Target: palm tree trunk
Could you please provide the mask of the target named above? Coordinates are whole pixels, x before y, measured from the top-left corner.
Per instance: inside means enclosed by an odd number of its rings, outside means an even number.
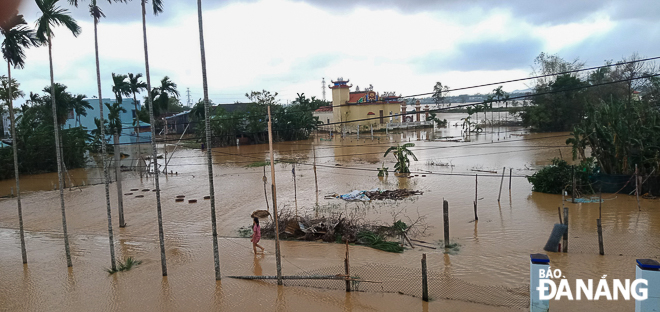
[[[207,80],[203,27],[202,14],[201,0],[198,0],[198,17],[201,57],[203,80],[204,103],[205,113],[205,122],[206,140],[207,150],[206,148],[207,160],[210,198],[211,202],[211,213],[212,233],[215,274],[216,280],[220,280],[221,276],[219,262],[219,249],[217,239],[217,231],[216,218],[215,201],[213,176],[212,159],[211,138],[210,115]]]
[[[67,263],[67,267],[72,267],[71,255],[69,245],[66,220],[65,205],[63,195],[62,157],[61,156],[59,133],[59,129],[55,97],[55,90],[53,69],[52,50],[52,44],[51,35],[49,31],[48,36],[48,43],[50,67],[51,93],[51,97],[54,127],[54,131],[56,148],[56,152],[58,171],[58,176],[60,199],[63,231],[65,250]]]
[[[111,267],[114,272],[116,270],[116,266],[114,242],[114,238],[112,225],[109,183],[109,175],[106,157],[107,153],[105,130],[104,121],[105,119],[103,111],[103,104],[102,99],[101,84],[98,47],[98,39],[97,28],[98,20],[95,16],[94,21],[95,54],[97,77],[97,82],[101,125],[100,129],[101,135],[101,153],[102,165],[104,173],[105,196],[106,202],[106,209],[108,224],[108,228],[111,262]]]
[[[124,218],[123,207],[123,199],[122,182],[120,162],[121,152],[120,154],[119,134],[114,134],[114,148],[115,168],[117,187],[116,185],[117,190],[118,202],[119,223],[121,228],[126,226]]]
[[[145,9],[146,0],[141,0],[142,12],[143,32],[145,59],[145,69],[147,84],[148,95],[147,96],[147,102],[149,105],[149,110],[151,127],[151,140],[155,180],[157,210],[159,233],[159,240],[161,255],[162,276],[167,276],[167,271],[165,251],[162,220],[161,201],[159,183],[159,170],[157,162],[157,150],[155,140],[155,120],[153,112],[153,104],[151,96],[151,90],[149,66],[148,55],[147,35],[146,30],[146,7]]]
[[[19,231],[23,264],[27,264],[27,256],[25,243],[24,232],[20,191],[19,171],[18,162],[18,142],[15,129],[15,118],[13,108],[12,83],[10,63],[8,61],[8,88],[9,110],[12,141],[13,155],[16,186],[17,205],[19,221]]]
[[[140,127],[140,123],[139,114],[136,97],[136,93],[134,92],[133,91],[134,99],[135,112],[135,116],[137,123],[137,129],[136,134],[137,132],[138,158],[138,169],[140,177],[142,178],[142,166],[141,168],[142,163],[141,146]]]

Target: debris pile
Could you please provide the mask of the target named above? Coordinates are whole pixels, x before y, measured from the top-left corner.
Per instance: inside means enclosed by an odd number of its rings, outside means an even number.
[[[393,200],[399,200],[404,199],[412,195],[423,195],[423,191],[403,189],[389,190],[381,190],[378,188],[374,189],[365,191],[355,190],[349,193],[341,195],[335,193],[325,196],[326,199],[337,198],[342,199],[348,201],[359,201],[382,200],[388,199]]]

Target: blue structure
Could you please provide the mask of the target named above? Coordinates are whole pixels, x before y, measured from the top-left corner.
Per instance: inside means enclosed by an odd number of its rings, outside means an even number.
[[[120,138],[120,144],[135,143],[150,143],[151,139],[150,124],[141,122],[139,132],[137,125],[132,124],[137,114],[135,109],[134,100],[131,98],[124,98],[121,105],[127,111],[119,113],[122,124],[122,130]],[[87,109],[87,116],[79,116],[81,125],[89,132],[97,128],[93,118],[99,118],[99,103],[98,99],[93,98],[84,100],[93,107],[93,110]],[[78,118],[72,110],[70,110],[66,124],[64,125],[64,129],[79,127]],[[116,99],[103,98],[103,104],[108,103],[111,105],[115,103]],[[105,105],[103,108],[104,117],[107,121],[109,111]],[[138,110],[142,109],[139,100],[137,104]],[[107,135],[108,139],[112,142],[111,136]]]

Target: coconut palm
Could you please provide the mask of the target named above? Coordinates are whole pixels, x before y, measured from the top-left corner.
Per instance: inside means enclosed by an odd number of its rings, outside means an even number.
[[[76,21],[69,14],[68,10],[56,6],[58,0],[36,0],[37,5],[42,14],[37,20],[37,38],[43,43],[48,43],[50,69],[51,91],[51,99],[56,147],[56,152],[58,168],[58,177],[64,239],[67,262],[68,267],[72,266],[66,222],[65,206],[63,194],[62,157],[60,147],[59,133],[55,97],[55,87],[53,70],[52,47],[52,40],[53,34],[52,27],[63,25],[76,37],[80,34],[81,30]]]
[[[209,184],[209,188],[211,204],[211,212],[212,234],[213,244],[214,262],[215,274],[216,280],[220,280],[221,276],[219,262],[219,254],[217,238],[217,232],[214,188],[211,145],[211,137],[210,116],[207,79],[206,65],[202,15],[201,0],[198,0],[198,19],[200,43],[201,58],[204,101],[205,129],[206,133],[207,157],[207,165]]]
[[[414,154],[407,148],[416,146],[414,143],[407,143],[402,145],[391,146],[385,153],[383,157],[385,157],[392,151],[396,159],[396,163],[394,167],[396,173],[410,173],[409,166],[410,160],[407,158],[410,156],[416,161],[418,160]]]
[[[162,221],[162,217],[159,182],[159,170],[157,162],[157,152],[155,140],[155,121],[153,111],[153,100],[151,96],[151,92],[147,92],[147,105],[149,108],[151,131],[152,158],[155,178],[154,179],[156,190],[156,203],[158,218],[159,236],[159,240],[161,255],[161,267],[163,276],[167,276],[167,271]],[[141,0],[143,30],[143,34],[145,58],[145,71],[147,83],[147,90],[152,90],[151,86],[150,77],[148,53],[148,48],[146,28],[146,6],[147,0]],[[154,15],[157,15],[163,11],[163,4],[162,0],[152,0],[152,6]]]
[[[76,123],[77,121],[79,127],[82,127],[81,120],[80,116],[87,116],[87,109],[93,109],[92,105],[85,101],[86,95],[80,94],[79,94],[72,98],[72,100],[71,105],[73,110],[76,115]]]
[[[135,109],[135,114],[134,123],[137,127],[136,133],[136,137],[137,143],[141,143],[140,136],[140,124],[138,104],[136,95],[142,91],[142,90],[146,90],[147,86],[145,82],[139,80],[142,76],[141,72],[136,75],[129,73],[128,78],[129,89],[133,96]],[[138,144],[138,162],[140,177],[142,177],[142,156],[141,151],[140,144]]]

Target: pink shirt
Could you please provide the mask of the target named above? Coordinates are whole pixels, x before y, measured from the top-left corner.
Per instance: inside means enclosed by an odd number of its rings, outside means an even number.
[[[252,241],[255,242],[259,242],[261,235],[260,226],[255,224],[254,226],[253,224],[253,236]]]

